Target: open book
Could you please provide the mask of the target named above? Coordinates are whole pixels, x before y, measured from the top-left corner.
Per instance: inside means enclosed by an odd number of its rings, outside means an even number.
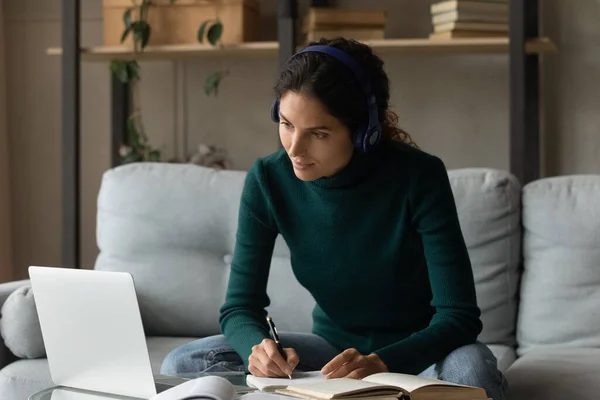
[[[332,379],[322,379],[303,383],[292,381],[284,388],[276,389],[274,392],[290,396],[307,399],[331,400],[338,399],[375,399],[379,400],[400,398],[414,400],[484,400],[488,399],[484,389],[470,386],[456,384],[444,381],[411,375],[395,373],[377,373],[360,380],[344,378]]]
[[[149,400],[190,400],[194,399],[215,400],[238,400],[253,393],[254,389],[245,386],[235,385],[228,380],[220,376],[214,376],[208,375],[192,379],[173,387],[154,396]],[[253,400],[264,400],[270,397],[277,399],[283,397],[280,395],[274,395],[270,396],[257,392],[261,396],[252,396]]]

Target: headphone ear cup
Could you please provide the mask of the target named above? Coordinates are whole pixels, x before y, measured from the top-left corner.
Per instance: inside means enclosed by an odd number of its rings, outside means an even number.
[[[364,152],[365,152],[364,140],[366,132],[367,127],[365,124],[361,124],[357,129],[354,135],[354,140],[355,146],[359,151]]]
[[[274,122],[279,122],[279,102],[280,101],[277,100],[273,101],[271,109],[271,120]]]

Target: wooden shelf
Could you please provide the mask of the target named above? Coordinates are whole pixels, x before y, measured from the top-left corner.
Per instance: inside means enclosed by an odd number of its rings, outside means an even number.
[[[389,39],[366,41],[379,54],[458,54],[507,53],[509,49],[509,38],[471,38],[446,40],[421,38],[409,39]],[[216,48],[209,45],[197,44],[179,45],[149,46],[141,53],[137,55],[136,60],[171,60],[201,58],[211,56],[225,56],[229,55],[242,56],[259,56],[276,55],[279,47],[278,42],[254,42],[234,45],[227,45],[222,48]],[[106,61],[116,59],[131,59],[131,50],[124,46],[109,47],[105,46],[81,48],[81,56],[84,61]],[[543,37],[529,40],[526,45],[526,52],[532,54],[555,54],[557,50],[553,42],[549,38]],[[46,52],[50,55],[62,55],[62,48],[49,48]]]

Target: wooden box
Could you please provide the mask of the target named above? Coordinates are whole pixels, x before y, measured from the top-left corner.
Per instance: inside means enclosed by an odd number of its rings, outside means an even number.
[[[258,0],[177,0],[172,4],[167,0],[153,0],[153,5],[149,8],[148,21],[151,27],[150,45],[187,44],[198,43],[198,30],[204,21],[216,18],[217,14],[223,25],[222,43],[227,44],[258,41],[260,33],[260,13]],[[103,0],[103,14],[104,44],[108,46],[116,46],[121,45],[121,39],[124,29],[123,16],[126,10],[132,6],[132,0]],[[131,45],[132,41],[131,34],[124,44]],[[136,13],[132,16],[133,21],[138,18],[140,14]],[[142,0],[134,0],[138,5]]]

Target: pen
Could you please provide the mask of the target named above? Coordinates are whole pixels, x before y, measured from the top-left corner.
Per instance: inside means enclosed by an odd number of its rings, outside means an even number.
[[[278,335],[277,330],[271,317],[267,317],[266,319],[269,325],[271,337],[275,342],[282,357],[287,361],[287,357],[280,343],[280,341]],[[290,374],[289,376],[288,374],[289,379],[292,379]]]

